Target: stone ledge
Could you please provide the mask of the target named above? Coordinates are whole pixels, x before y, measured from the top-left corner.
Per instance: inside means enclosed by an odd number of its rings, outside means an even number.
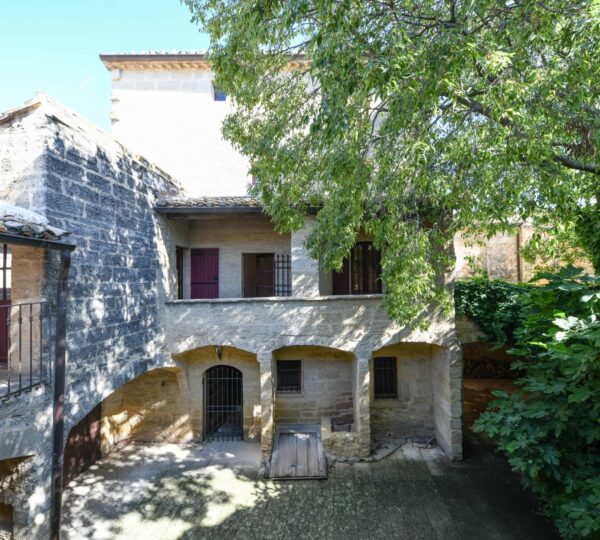
[[[236,303],[279,303],[304,302],[308,303],[313,302],[340,301],[373,300],[383,300],[383,294],[366,294],[364,295],[328,295],[313,297],[302,296],[262,297],[244,298],[246,297],[232,298],[200,299],[190,299],[172,300],[166,301],[166,305],[171,305],[175,306],[180,305]]]

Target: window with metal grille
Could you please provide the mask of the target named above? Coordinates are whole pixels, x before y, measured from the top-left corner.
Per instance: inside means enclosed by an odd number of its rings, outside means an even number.
[[[243,283],[242,288],[244,297],[256,297],[287,296],[291,295],[291,263],[289,255],[276,255],[272,253],[244,253],[242,256],[243,272]]]
[[[277,360],[277,393],[300,393],[302,389],[301,386],[301,360]]]
[[[397,398],[397,361],[395,357],[380,357],[378,358],[374,358],[374,396],[376,399]]]
[[[359,294],[377,294],[382,292],[381,271],[381,253],[374,247],[372,242],[358,242],[352,249],[349,258],[345,258],[340,272],[333,272],[332,278],[333,294],[336,295]]]
[[[382,290],[380,277],[381,271],[380,252],[373,246],[372,242],[359,242],[353,247],[351,255],[351,280],[352,294],[366,294],[381,293]]]
[[[0,248],[0,300],[9,300],[11,297],[11,277],[12,255],[7,244],[2,244]]]

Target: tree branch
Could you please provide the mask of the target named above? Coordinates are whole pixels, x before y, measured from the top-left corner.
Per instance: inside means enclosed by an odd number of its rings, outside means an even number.
[[[457,101],[468,108],[472,112],[480,114],[491,120],[496,121],[502,126],[513,129],[514,133],[518,136],[523,136],[522,132],[519,128],[513,121],[506,117],[494,118],[489,107],[485,107],[479,102],[471,98],[458,97]],[[600,176],[600,164],[593,162],[583,162],[573,158],[563,153],[556,153],[555,151],[553,158],[555,162],[567,168],[589,173]]]

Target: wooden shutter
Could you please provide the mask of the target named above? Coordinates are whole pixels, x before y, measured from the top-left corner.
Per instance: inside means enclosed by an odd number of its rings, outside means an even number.
[[[351,288],[353,294],[366,294],[381,293],[382,287],[380,276],[381,274],[381,261],[380,252],[373,246],[372,242],[359,242],[353,248],[351,254]]]
[[[256,297],[256,254],[246,253],[243,256],[243,297]]]
[[[191,250],[191,299],[210,298],[218,298],[218,248],[201,248]]]
[[[334,295],[346,295],[350,294],[350,266],[349,261],[346,257],[343,262],[342,268],[340,272],[333,272],[332,277],[332,287]]]
[[[271,253],[267,254],[256,254],[256,296],[263,297],[267,297],[274,296],[275,292],[274,259],[274,254]]]

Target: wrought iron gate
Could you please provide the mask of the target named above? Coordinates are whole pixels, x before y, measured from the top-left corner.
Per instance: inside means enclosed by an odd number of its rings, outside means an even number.
[[[204,398],[204,440],[241,440],[243,436],[243,407],[242,384],[242,373],[234,367],[223,365],[218,365],[207,370],[203,378]]]

